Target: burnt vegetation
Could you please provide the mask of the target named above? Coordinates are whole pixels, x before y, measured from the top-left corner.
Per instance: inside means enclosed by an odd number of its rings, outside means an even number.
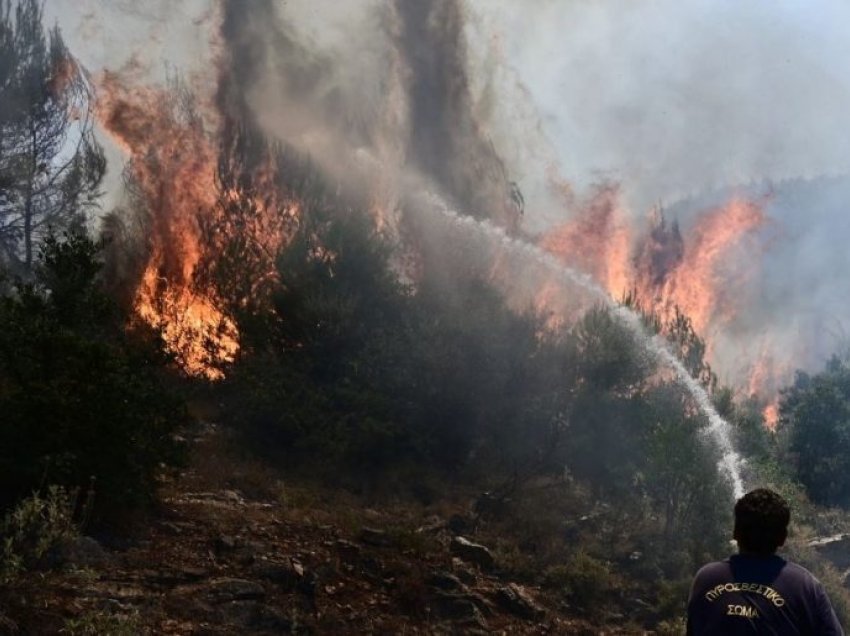
[[[400,498],[426,508],[459,497],[469,503],[457,526],[491,540],[499,574],[542,589],[555,606],[596,620],[657,626],[680,617],[694,568],[728,551],[730,488],[718,474],[716,455],[701,437],[706,423],[692,399],[607,309],[592,308],[576,324],[554,329],[532,311],[513,310],[476,267],[446,271],[444,247],[421,246],[421,278],[412,284],[402,282],[393,263],[394,250],[363,203],[340,192],[305,155],[266,139],[249,124],[231,125],[219,150],[216,209],[197,221],[216,258],[201,262],[192,283],[220,300],[239,331],[242,347],[218,383],[184,377],[155,332],[136,321],[119,270],[115,245],[89,238],[80,219],[94,201],[103,170],[102,158],[85,121],[69,133],[71,102],[84,98],[85,83],[56,31],[45,37],[36,0],[21,0],[14,18],[7,4],[0,11],[0,246],[3,250],[0,313],[0,507],[10,512],[32,493],[93,490],[93,499],[62,516],[85,516],[86,530],[113,539],[131,514],[156,502],[158,484],[182,458],[175,436],[190,424],[186,402],[211,404],[218,420],[232,431],[239,449],[275,475],[381,502]],[[668,325],[646,312],[646,329],[664,334],[689,371],[707,388],[722,415],[732,423],[753,472],[791,494],[801,518],[816,525],[814,503],[850,505],[850,473],[847,469],[850,384],[847,364],[835,359],[821,375],[802,375],[784,394],[778,433],[765,432],[758,404],[733,400],[733,390],[720,386],[705,358],[705,343],[678,311]],[[254,228],[258,204],[273,210],[274,228]],[[269,230],[288,235],[273,252],[259,240]],[[66,164],[56,157],[70,144],[76,149]],[[640,310],[638,297],[623,301]],[[411,554],[421,547],[408,536]]]

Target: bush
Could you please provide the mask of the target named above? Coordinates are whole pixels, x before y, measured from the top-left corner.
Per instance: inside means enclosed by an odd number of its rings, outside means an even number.
[[[21,501],[13,511],[7,514],[0,527],[0,584],[9,584],[22,572],[40,564],[50,551],[78,534],[78,527],[73,523],[74,499],[63,487],[51,486],[44,495],[37,493]]]
[[[592,612],[602,606],[605,597],[614,586],[613,575],[609,565],[583,552],[577,552],[566,565],[555,566],[548,568],[544,575],[544,581],[547,586],[559,589],[561,594],[568,598],[586,611]]]

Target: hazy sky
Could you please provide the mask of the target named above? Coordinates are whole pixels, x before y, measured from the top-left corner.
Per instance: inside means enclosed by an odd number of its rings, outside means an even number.
[[[606,174],[625,182],[640,206],[658,198],[673,199],[708,186],[735,184],[752,180],[850,172],[850,88],[850,3],[837,0],[799,1],[733,0],[536,0],[521,3],[475,0],[471,3],[493,33],[502,32],[504,58],[532,94],[544,126],[569,176],[582,183]]]

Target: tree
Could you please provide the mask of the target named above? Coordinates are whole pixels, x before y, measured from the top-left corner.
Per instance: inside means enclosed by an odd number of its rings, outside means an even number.
[[[811,499],[820,504],[850,506],[850,368],[845,362],[834,356],[828,363],[824,371],[813,376],[803,373],[798,373],[795,383],[784,392],[780,408],[780,432],[788,438],[789,450],[796,456],[797,474],[800,481],[806,488]]]
[[[649,494],[663,511],[665,540],[669,543],[677,536],[697,537],[696,541],[714,542],[722,532],[725,519],[717,507],[732,497],[727,485],[722,482],[718,472],[718,454],[699,438],[705,424],[703,416],[690,412],[687,406],[688,398],[680,387],[673,384],[664,384],[653,389],[647,397],[648,407],[645,446],[646,470],[646,486]],[[724,492],[728,497],[717,496]]]
[[[5,261],[20,272],[31,272],[38,243],[51,229],[65,229],[80,225],[87,209],[96,205],[101,180],[105,170],[105,159],[93,133],[93,111],[90,92],[84,73],[65,45],[57,27],[46,33],[42,25],[43,11],[40,0],[18,0],[13,13],[10,0],[0,1],[0,261]]]
[[[695,331],[691,319],[682,312],[679,307],[675,307],[674,313],[665,326],[663,331],[673,351],[681,361],[691,376],[702,384],[709,393],[714,393],[717,387],[717,377],[705,359],[707,347],[705,342]]]
[[[163,362],[148,341],[125,331],[126,320],[100,288],[98,247],[82,235],[68,235],[61,240],[48,235],[42,243],[31,283],[19,283],[11,294],[0,298],[0,420],[0,510],[47,484],[86,488],[92,476],[97,479],[95,509],[104,515],[119,514],[151,499],[155,489],[155,475],[161,462],[176,458],[172,432],[187,418],[181,401],[167,389],[156,370]]]

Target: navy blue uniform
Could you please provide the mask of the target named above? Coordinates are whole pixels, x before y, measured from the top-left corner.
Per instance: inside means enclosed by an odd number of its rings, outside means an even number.
[[[688,605],[688,620],[687,635],[694,636],[723,634],[732,636],[760,634],[781,635],[843,636],[843,632],[821,583],[807,570],[776,555],[756,556],[739,554],[722,561],[706,565],[696,574]]]

